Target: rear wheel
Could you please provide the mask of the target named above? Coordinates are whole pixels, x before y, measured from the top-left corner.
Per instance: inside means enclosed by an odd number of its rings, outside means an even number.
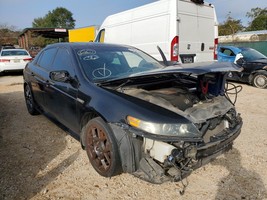
[[[253,78],[253,83],[252,81],[253,86],[257,87],[258,88],[263,88],[261,89],[266,88],[267,88],[267,76],[263,74],[255,74],[255,76]]]
[[[114,176],[122,172],[121,165],[118,148],[115,137],[109,125],[104,122],[99,116],[89,121],[87,125],[84,127],[85,135],[85,148],[90,161],[95,170],[101,175],[105,177],[109,177]]]
[[[27,108],[28,112],[32,115],[36,115],[39,114],[39,113],[36,108],[36,106],[34,102],[32,92],[30,87],[27,83],[24,88],[24,95]]]

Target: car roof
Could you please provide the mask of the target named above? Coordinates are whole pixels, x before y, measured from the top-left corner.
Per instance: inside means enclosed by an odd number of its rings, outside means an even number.
[[[28,52],[27,51],[26,49],[16,48],[18,49],[14,48],[16,49],[2,49],[2,51],[16,51],[20,50]]]
[[[67,42],[63,42],[61,43],[56,43],[48,45],[47,47],[68,47],[73,48],[90,47],[104,47],[102,48],[109,47],[113,47],[130,48],[128,47],[135,48],[130,46],[124,45],[114,44],[106,43],[90,42],[70,42],[72,43]]]
[[[225,45],[220,45],[219,48],[228,48],[232,50],[238,51],[242,50],[240,51],[251,49],[253,48],[247,47],[242,47],[232,46],[228,45],[230,46],[227,45],[223,46]]]
[[[3,46],[0,48],[5,49],[15,49],[15,47],[13,46]]]

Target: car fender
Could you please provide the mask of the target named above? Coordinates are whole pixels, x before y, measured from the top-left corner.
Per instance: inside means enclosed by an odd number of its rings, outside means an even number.
[[[139,164],[140,159],[141,161],[142,142],[143,142],[140,137],[138,140],[138,138],[127,130],[123,125],[124,124],[119,124],[109,123],[110,126],[112,130],[117,141],[117,145],[118,145],[123,172],[131,173],[135,172],[138,168]]]
[[[126,123],[126,117],[129,115],[146,121],[166,123],[176,123],[178,119],[182,123],[187,123],[190,121],[180,114],[179,114],[155,104],[151,103],[147,101],[112,89],[102,88],[101,98],[92,98],[90,102],[86,106],[85,104],[86,108],[94,108],[94,112],[102,115],[100,115],[107,123],[115,123],[119,122]]]
[[[121,162],[123,172],[127,173],[131,173],[135,172],[138,168],[141,157],[142,142],[141,138],[137,139],[137,137],[130,133],[127,129],[123,123],[109,123],[102,117],[102,118],[110,127],[116,139],[117,144]],[[97,116],[97,114],[92,112],[91,113],[87,113],[83,116],[82,120],[84,120],[84,124],[89,121],[93,118]],[[80,137],[80,140],[82,148],[84,149],[85,145],[85,129],[82,129]]]

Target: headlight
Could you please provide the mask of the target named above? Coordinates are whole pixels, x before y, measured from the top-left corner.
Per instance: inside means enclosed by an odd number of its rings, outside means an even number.
[[[166,124],[154,123],[145,121],[135,118],[131,116],[127,116],[127,120],[128,124],[136,128],[140,129],[149,133],[160,135],[172,136],[189,137],[195,137],[200,136],[200,133],[196,127],[192,123],[182,124],[178,123],[174,124]]]

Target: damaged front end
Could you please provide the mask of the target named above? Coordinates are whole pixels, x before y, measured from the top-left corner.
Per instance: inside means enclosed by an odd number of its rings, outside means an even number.
[[[144,138],[143,148],[144,152],[144,155],[140,161],[139,169],[134,174],[141,178],[153,183],[161,183],[167,181],[179,181],[186,177],[194,170],[208,163],[221,154],[231,149],[233,142],[238,136],[240,133],[242,121],[239,115],[233,115],[232,110],[231,110],[224,115],[220,121],[214,128],[214,119],[208,119],[203,136],[203,139],[178,139],[175,141],[160,140]],[[228,116],[232,116],[231,120]],[[227,125],[231,123],[231,127]]]
[[[192,171],[209,162],[232,147],[233,141],[237,138],[240,133],[242,125],[242,120],[239,113],[237,113],[233,104],[225,95],[225,84],[224,80],[225,73],[215,72],[216,73],[198,74],[193,76],[190,74],[180,74],[175,81],[172,80],[164,82],[135,86],[131,86],[117,89],[121,92],[140,99],[175,113],[182,117],[177,120],[177,123],[164,123],[147,121],[134,116],[127,116],[127,124],[111,124],[115,134],[122,130],[129,136],[127,140],[132,141],[130,151],[128,147],[123,149],[121,153],[122,162],[125,172],[129,172],[143,179],[153,183],[162,183],[166,181],[179,181],[189,175]],[[119,138],[121,144],[123,138]]]

